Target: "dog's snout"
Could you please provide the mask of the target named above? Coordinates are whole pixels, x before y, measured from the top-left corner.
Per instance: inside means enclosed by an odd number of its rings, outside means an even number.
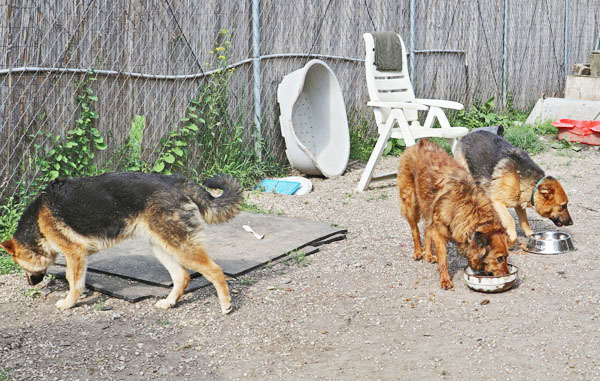
[[[27,273],[27,275],[28,283],[31,285],[35,285],[39,283],[44,279],[45,273],[37,273],[33,274]]]
[[[567,220],[564,223],[565,226],[568,226],[573,225],[573,222],[570,216],[569,216]]]

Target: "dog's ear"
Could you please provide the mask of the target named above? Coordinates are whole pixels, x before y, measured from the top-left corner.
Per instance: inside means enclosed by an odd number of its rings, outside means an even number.
[[[12,256],[15,252],[15,245],[13,240],[11,239],[5,241],[0,243],[0,246],[7,252]]]
[[[490,238],[484,233],[477,231],[476,230],[474,238],[476,243],[479,247],[484,247],[489,245],[490,243]]]
[[[538,186],[538,191],[544,198],[548,200],[551,199],[554,195],[554,187],[549,184],[545,184],[543,183]]]

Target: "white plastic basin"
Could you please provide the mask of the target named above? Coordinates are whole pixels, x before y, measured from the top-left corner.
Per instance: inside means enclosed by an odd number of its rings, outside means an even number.
[[[323,62],[319,60],[311,60],[304,67],[285,76],[278,87],[277,96],[280,107],[280,126],[286,145],[286,155],[291,165],[303,173],[328,177],[338,176],[343,174],[348,162],[350,150],[350,144],[348,124],[345,106],[340,86],[332,70]]]

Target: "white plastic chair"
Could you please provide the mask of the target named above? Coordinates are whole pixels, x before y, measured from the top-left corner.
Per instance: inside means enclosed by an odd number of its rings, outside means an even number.
[[[452,149],[456,144],[458,138],[467,134],[469,129],[462,127],[451,127],[442,108],[460,110],[465,107],[457,102],[433,99],[424,99],[416,98],[409,77],[405,44],[401,37],[397,34],[402,50],[402,64],[401,71],[379,71],[375,65],[375,39],[370,32],[363,34],[366,49],[365,64],[366,79],[370,101],[366,104],[373,108],[375,118],[378,128],[379,137],[359,182],[357,190],[362,191],[367,189],[371,181],[388,179],[393,177],[396,173],[374,176],[374,170],[390,138],[404,139],[406,146],[414,145],[416,140],[425,137],[438,137],[451,139]],[[426,119],[422,125],[419,121],[418,111],[427,111]],[[432,128],[436,118],[442,128]]]

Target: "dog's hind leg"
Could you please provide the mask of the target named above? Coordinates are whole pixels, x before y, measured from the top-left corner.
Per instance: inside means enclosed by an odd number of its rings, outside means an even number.
[[[173,307],[179,300],[184,293],[190,281],[190,276],[186,269],[181,266],[166,250],[161,247],[159,243],[153,242],[151,240],[152,249],[156,257],[160,262],[168,271],[173,282],[173,287],[167,298],[159,300],[156,304],[157,308],[167,309]]]
[[[429,227],[426,227],[424,235],[425,235],[424,248],[424,255],[425,261],[429,262],[430,263],[435,263],[437,259],[436,258],[436,257],[433,253],[433,246],[432,237],[431,226],[427,226]]]
[[[414,190],[415,189],[415,185],[410,176],[399,170],[398,176],[399,196],[401,203],[400,207],[403,215],[409,224],[413,240],[414,248],[413,258],[416,260],[422,259],[423,255],[421,243],[420,234],[418,227],[418,222],[420,219],[420,214],[416,197]]]
[[[177,261],[186,268],[199,272],[209,281],[213,284],[217,292],[223,314],[231,313],[231,298],[228,290],[228,286],[225,280],[225,276],[222,270],[208,255],[203,247],[199,245],[185,245],[188,247],[177,250]]]

